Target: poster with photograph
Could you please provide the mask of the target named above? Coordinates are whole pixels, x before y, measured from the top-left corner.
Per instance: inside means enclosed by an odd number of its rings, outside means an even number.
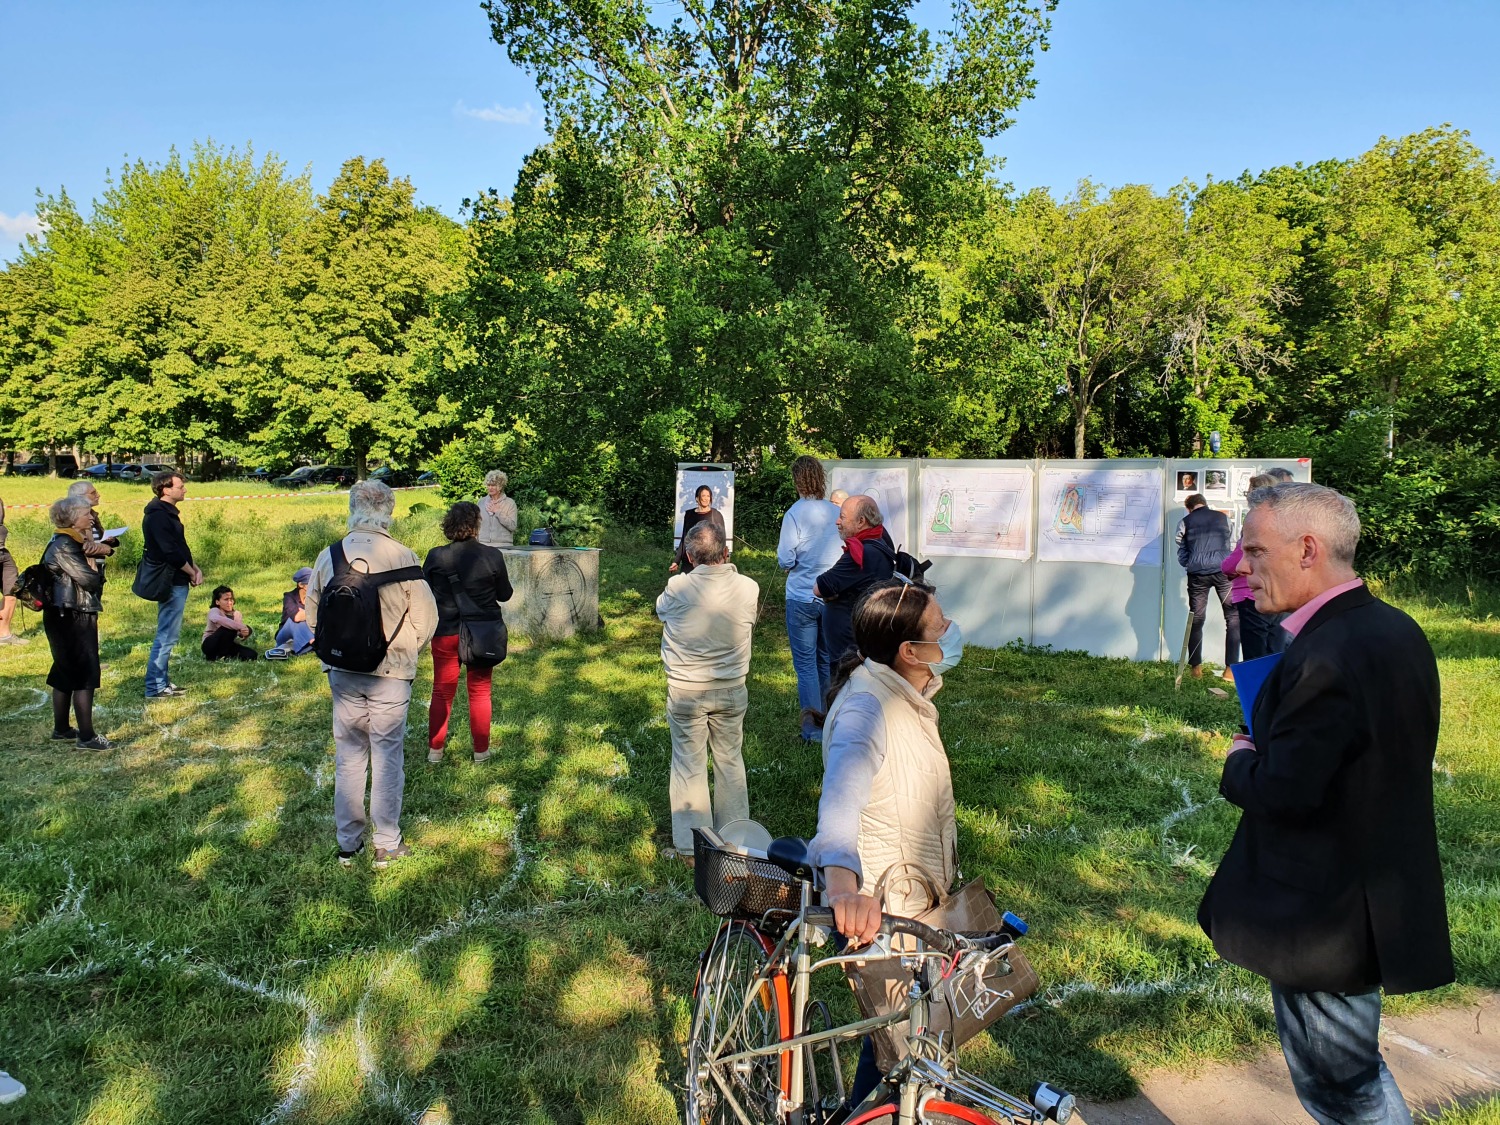
[[[696,508],[696,494],[699,487],[708,487],[711,494],[710,505],[722,514],[725,525],[726,536],[732,551],[734,530],[734,471],[725,465],[679,464],[676,477],[676,488],[673,530],[673,550],[680,544],[684,516],[687,511]]]
[[[1211,502],[1229,498],[1229,471],[1225,469],[1208,468],[1201,471],[1202,491],[1206,498]]]
[[[1236,466],[1230,470],[1230,497],[1237,502],[1243,501],[1249,490],[1249,483],[1252,477],[1258,474],[1261,469],[1257,466]]]
[[[1174,470],[1174,498],[1181,503],[1188,496],[1202,491],[1201,481],[1202,473],[1195,469],[1179,469]]]

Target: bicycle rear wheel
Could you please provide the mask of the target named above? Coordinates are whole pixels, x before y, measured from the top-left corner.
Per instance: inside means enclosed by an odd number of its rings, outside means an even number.
[[[785,1051],[723,1065],[717,1060],[742,1051],[773,1044],[790,1036],[790,1002],[785,974],[778,970],[752,987],[773,946],[752,926],[738,920],[723,924],[700,970],[688,1043],[686,1120],[689,1125],[740,1125],[725,1088],[749,1119],[757,1125],[777,1125],[780,1102],[790,1083],[790,1052]],[[747,994],[752,998],[743,1018],[739,1018]]]
[[[938,1100],[934,1100],[927,1103],[917,1118],[922,1125],[999,1125],[994,1119],[972,1108]],[[888,1125],[896,1120],[897,1106],[892,1103],[874,1108],[852,1119],[846,1125]]]

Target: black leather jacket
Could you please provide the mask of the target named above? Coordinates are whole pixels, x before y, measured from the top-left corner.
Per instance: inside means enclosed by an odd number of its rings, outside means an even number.
[[[101,595],[105,581],[102,561],[97,563],[85,556],[81,544],[69,536],[59,533],[54,536],[43,553],[42,564],[53,577],[51,605],[55,608],[94,614],[101,612]]]

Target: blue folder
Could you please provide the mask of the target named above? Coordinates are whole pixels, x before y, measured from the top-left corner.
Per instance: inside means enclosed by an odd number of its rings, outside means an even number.
[[[1246,728],[1253,733],[1252,717],[1256,700],[1268,677],[1282,658],[1282,653],[1275,653],[1267,656],[1235,664],[1233,670],[1234,682],[1242,709]]]

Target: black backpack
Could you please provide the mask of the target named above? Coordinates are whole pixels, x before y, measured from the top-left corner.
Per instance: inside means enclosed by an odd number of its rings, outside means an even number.
[[[379,667],[387,653],[390,641],[384,632],[379,588],[392,583],[423,580],[421,567],[415,565],[372,574],[354,570],[348,561],[340,539],[330,547],[334,575],[320,593],[313,649],[324,663],[339,670],[367,674]],[[404,613],[392,635],[398,633],[406,618]]]
[[[927,570],[932,566],[932,560],[919,561],[911,554],[903,550],[898,549],[894,556],[894,572],[915,583],[924,583]]]

